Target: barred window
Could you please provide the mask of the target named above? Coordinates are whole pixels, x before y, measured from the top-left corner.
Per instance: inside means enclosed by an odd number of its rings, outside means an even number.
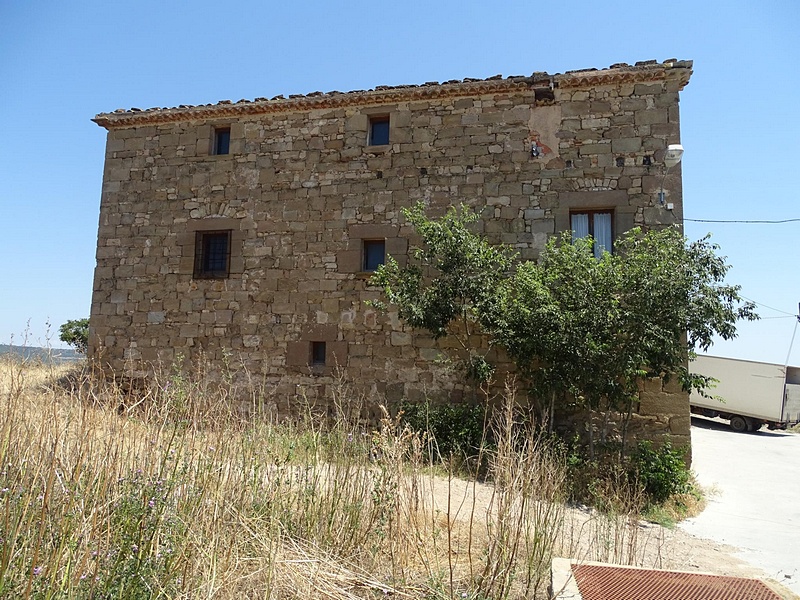
[[[230,264],[231,230],[224,231],[196,231],[194,278],[227,278],[229,274]]]

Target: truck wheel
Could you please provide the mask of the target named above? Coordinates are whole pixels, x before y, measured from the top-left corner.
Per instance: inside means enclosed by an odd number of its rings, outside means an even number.
[[[737,415],[732,415],[730,419],[730,425],[733,430],[737,432],[744,432],[748,431],[748,426],[747,422],[744,417]]]
[[[752,426],[751,431],[755,432],[761,429],[761,428],[764,424],[764,422],[759,420],[753,419],[752,420]]]

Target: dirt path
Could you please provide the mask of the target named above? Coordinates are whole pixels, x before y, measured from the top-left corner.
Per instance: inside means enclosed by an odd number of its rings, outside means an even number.
[[[561,540],[562,555],[581,560],[589,560],[627,564],[650,568],[699,572],[738,577],[751,577],[766,580],[786,599],[800,600],[765,571],[739,558],[739,548],[693,535],[678,527],[670,529],[650,523],[633,524],[610,519],[592,510],[566,507],[563,514],[564,524]],[[496,509],[491,487],[459,480],[436,479],[432,486],[423,496],[430,498],[439,514],[450,514],[452,520],[467,521],[474,515],[481,521],[481,514]]]

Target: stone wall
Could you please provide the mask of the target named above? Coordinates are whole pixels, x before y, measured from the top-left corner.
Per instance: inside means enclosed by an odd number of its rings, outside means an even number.
[[[513,245],[525,259],[534,259],[552,234],[570,228],[570,214],[576,210],[610,210],[615,236],[633,226],[658,227],[682,222],[680,166],[666,174],[662,160],[667,145],[679,142],[678,94],[691,76],[691,62],[651,62],[599,70],[377,88],[373,90],[142,110],[134,109],[98,115],[95,121],[108,130],[91,319],[91,353],[116,371],[143,376],[151,364],[172,364],[179,356],[221,364],[229,354],[245,370],[273,383],[278,394],[290,396],[301,386],[323,391],[341,375],[372,397],[416,399],[431,393],[461,394],[460,382],[434,361],[449,341],[436,342],[403,326],[394,311],[382,315],[365,303],[379,297],[362,268],[363,241],[384,240],[387,253],[403,260],[414,238],[399,209],[422,201],[434,216],[461,202],[481,212],[481,228],[492,240]],[[192,276],[200,233],[230,230],[230,275],[219,280]],[[688,401],[680,395],[678,411],[670,414],[670,432],[688,434]],[[389,144],[370,145],[371,122],[389,117]],[[311,342],[325,342],[332,364],[309,366]],[[215,154],[215,136],[230,129],[229,154]],[[642,418],[650,418],[651,401],[643,395]],[[659,427],[667,411],[657,408],[655,417]],[[663,184],[668,206],[657,200]]]
[[[656,448],[668,439],[673,449],[684,449],[687,465],[691,464],[690,414],[687,410],[688,393],[684,391],[677,376],[666,379],[655,377],[639,381],[639,402],[634,403],[632,415],[626,427],[624,423],[625,415],[612,412],[607,415],[598,413],[590,416],[586,411],[574,409],[560,409],[555,415],[556,431],[569,439],[576,432],[583,443],[588,442],[588,424],[591,420],[595,441],[600,442],[603,436],[614,447],[624,439],[628,450],[633,449],[638,441],[647,440],[653,442]]]

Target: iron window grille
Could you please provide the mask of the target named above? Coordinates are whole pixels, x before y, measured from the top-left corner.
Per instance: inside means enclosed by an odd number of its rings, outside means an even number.
[[[200,279],[205,279],[225,278],[229,276],[230,264],[231,231],[196,231],[194,277]]]

